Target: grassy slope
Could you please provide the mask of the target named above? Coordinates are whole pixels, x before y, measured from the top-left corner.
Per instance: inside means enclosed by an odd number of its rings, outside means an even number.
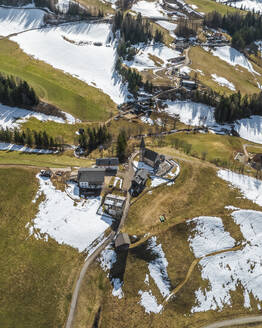
[[[240,232],[229,217],[229,212],[223,208],[227,205],[233,205],[243,208],[261,209],[250,201],[241,198],[239,192],[228,187],[227,183],[217,177],[215,169],[206,163],[200,164],[198,160],[187,157],[185,161],[181,162],[182,168],[181,175],[173,186],[156,189],[153,193],[146,196],[132,206],[124,229],[132,235],[136,234],[143,236],[147,231],[157,235],[157,242],[161,244],[168,261],[168,274],[173,288],[183,280],[194,258],[187,242],[189,227],[183,222],[187,219],[202,215],[218,216],[222,218],[226,229],[236,240],[240,239]],[[207,283],[201,279],[199,268],[195,268],[191,277],[187,283],[172,301],[171,300],[160,315],[145,314],[144,309],[137,303],[141,300],[137,291],[151,289],[160,304],[163,299],[151,278],[149,288],[144,282],[145,276],[148,272],[147,263],[150,255],[146,249],[146,242],[136,248],[129,250],[126,262],[123,287],[124,297],[120,300],[112,295],[112,288],[105,273],[101,276],[99,265],[95,262],[86,278],[86,283],[80,295],[74,328],[91,327],[97,310],[101,306],[100,327],[116,327],[121,321],[121,327],[126,328],[139,327],[200,327],[207,323],[222,319],[227,316],[236,316],[241,313],[251,313],[243,308],[243,298],[238,290],[231,295],[233,299],[233,308],[225,308],[222,312],[210,311],[201,313],[189,314],[195,299],[194,291]],[[159,214],[166,214],[167,220],[163,225],[159,221]],[[257,309],[252,313],[259,313]]]
[[[212,0],[186,0],[186,3],[195,5],[198,7],[197,11],[205,13],[207,13],[215,10],[222,14],[226,14],[228,12],[232,13],[230,12],[240,11],[237,9],[233,8],[229,6],[223,5]]]
[[[193,68],[201,70],[204,74],[204,76],[198,73],[198,78],[202,83],[218,92],[225,93],[229,94],[233,92],[228,89],[229,88],[222,87],[214,81],[212,79],[211,74],[217,74],[218,76],[226,78],[228,81],[233,83],[236,89],[241,91],[241,93],[246,94],[250,94],[254,93],[259,92],[259,88],[257,86],[257,80],[260,84],[262,81],[262,77],[255,74],[254,76],[244,68],[240,67],[239,66],[237,71],[235,66],[230,65],[224,61],[199,47],[192,47],[189,52],[189,56],[193,64],[189,66]],[[254,70],[261,74],[262,70],[258,65],[252,63]]]
[[[102,10],[105,15],[109,14],[113,14],[114,12],[114,10],[109,2],[104,2],[97,0],[78,0],[79,3],[90,9],[95,8],[96,10],[98,9]]]
[[[26,80],[33,86],[40,98],[54,105],[80,119],[86,121],[102,121],[108,118],[111,111],[115,111],[115,105],[109,97],[99,90],[69,75],[64,73],[41,61],[34,59],[23,52],[16,43],[6,40],[0,40],[0,72],[14,75]]]
[[[1,327],[10,328],[36,328],[40,327],[51,328],[62,328],[66,317],[72,288],[75,276],[82,260],[78,252],[70,247],[59,245],[53,240],[49,238],[48,242],[29,237],[29,231],[25,226],[35,215],[37,211],[37,204],[31,204],[38,188],[35,176],[36,172],[28,169],[0,168],[0,206],[1,210],[0,231],[0,248],[1,252],[0,263],[1,272],[0,279],[0,317]]]
[[[68,151],[63,154],[59,154],[47,155],[43,154],[41,155],[16,152],[0,151],[0,165],[31,165],[39,167],[57,167],[80,166],[91,166],[91,161],[87,159],[79,159],[73,156],[72,152]]]

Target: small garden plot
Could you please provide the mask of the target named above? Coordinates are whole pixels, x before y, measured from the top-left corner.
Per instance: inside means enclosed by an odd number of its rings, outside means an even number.
[[[31,236],[33,234],[36,238],[40,238],[43,236],[49,236],[53,238],[60,244],[66,244],[78,249],[81,253],[113,223],[110,217],[96,214],[100,204],[100,197],[92,198],[77,203],[68,196],[67,193],[56,189],[52,183],[48,178],[44,178],[37,175],[39,182],[39,189],[36,200],[41,194],[46,198],[40,202],[38,214],[36,216],[28,225]]]
[[[115,177],[114,180],[114,184],[113,185],[115,188],[122,189],[123,180],[121,178],[117,177]]]
[[[37,9],[29,9],[31,10],[23,9],[18,9],[0,8],[0,36],[7,36],[11,34],[18,33],[27,30],[40,27],[44,25],[43,19],[45,14],[45,11]]]

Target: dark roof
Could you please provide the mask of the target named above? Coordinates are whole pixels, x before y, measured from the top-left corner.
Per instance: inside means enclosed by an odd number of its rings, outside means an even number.
[[[258,153],[260,154],[256,154],[252,159],[252,161],[257,162],[262,162],[262,153]]]
[[[145,144],[144,137],[142,137],[140,145],[140,148],[145,148]]]
[[[96,165],[99,166],[118,166],[119,164],[119,159],[117,157],[111,158],[100,158],[96,159]]]
[[[145,148],[144,152],[143,156],[144,154],[144,157],[154,162],[157,162],[155,161],[159,160],[159,154],[149,149]]]
[[[135,181],[139,184],[144,184],[146,181],[148,177],[148,171],[144,169],[139,169],[136,173],[134,178],[134,182]]]
[[[130,239],[128,235],[129,234],[123,233],[119,233],[115,241],[115,247],[117,248],[124,245],[130,245],[131,243]]]
[[[101,168],[80,168],[78,172],[78,182],[86,182],[98,184],[103,184],[105,175],[105,169]]]

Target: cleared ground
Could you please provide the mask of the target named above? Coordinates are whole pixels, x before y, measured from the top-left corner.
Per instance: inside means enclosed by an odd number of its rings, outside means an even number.
[[[217,11],[222,14],[226,14],[228,12],[235,12],[240,10],[233,8],[229,6],[223,5],[214,1],[210,0],[186,0],[185,2],[189,4],[193,4],[197,6],[197,11],[201,12],[206,13],[213,11]],[[242,11],[243,13],[245,12],[243,11]]]

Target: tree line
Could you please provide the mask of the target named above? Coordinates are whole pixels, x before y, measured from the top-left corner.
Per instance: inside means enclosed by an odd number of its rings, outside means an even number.
[[[204,19],[204,24],[209,27],[216,29],[220,28],[224,29],[229,33],[232,38],[232,46],[239,50],[243,50],[257,40],[261,40],[262,36],[262,16],[257,14],[253,12],[248,12],[245,16],[241,13],[237,12],[233,13],[229,13],[222,15],[216,11],[214,11],[207,14]]]
[[[18,106],[24,108],[30,108],[35,106],[39,103],[39,99],[36,94],[32,87],[30,87],[26,81],[15,78],[12,76],[5,76],[0,73],[0,102],[5,105],[12,106]]]
[[[252,115],[258,115],[262,116],[262,92],[250,95],[250,96],[246,95],[242,96],[240,91],[229,96],[221,96],[220,100],[217,105],[215,109],[215,118],[217,122],[221,123],[228,122],[232,122],[236,120],[249,117]]]
[[[140,13],[135,17],[128,13],[124,15],[122,11],[117,11],[113,19],[112,30],[115,36],[117,31],[121,32],[120,33],[120,37],[126,42],[130,41],[133,45],[141,42],[148,43],[154,40],[154,42],[163,42],[163,33],[158,29],[153,33],[149,20],[143,19]]]
[[[81,148],[88,151],[88,153],[92,152],[94,150],[99,146],[107,147],[107,146],[112,140],[112,136],[109,132],[106,126],[101,126],[97,128],[88,128],[86,131],[82,129],[80,132],[79,137],[79,144],[80,148]]]
[[[38,131],[28,129],[25,131],[20,131],[17,129],[12,130],[7,128],[6,129],[2,128],[1,127],[0,134],[0,141],[2,142],[9,143],[13,143],[18,145],[22,145],[30,147],[35,147],[39,149],[51,149],[53,150],[59,148],[61,149],[62,146],[60,141],[50,136],[44,131],[36,132]]]

